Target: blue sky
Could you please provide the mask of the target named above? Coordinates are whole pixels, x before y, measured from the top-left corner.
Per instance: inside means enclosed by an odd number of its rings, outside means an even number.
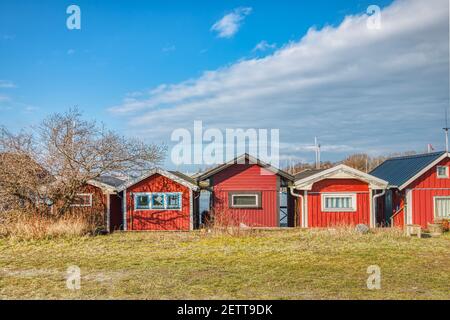
[[[170,131],[179,127],[193,128],[193,120],[203,120],[205,125],[222,129],[232,127],[279,128],[282,146],[280,153],[286,157],[311,161],[314,155],[307,147],[317,134],[325,147],[323,159],[337,160],[349,153],[365,151],[375,154],[409,150],[423,150],[428,142],[443,148],[442,117],[448,98],[448,26],[448,1],[433,0],[426,9],[420,0],[397,1],[390,7],[392,1],[232,1],[41,1],[5,0],[0,2],[0,124],[14,130],[31,125],[50,113],[77,106],[89,117],[102,121],[109,127],[130,136],[139,136],[149,141],[170,143]],[[386,13],[385,24],[378,33],[360,38],[361,18],[370,4],[378,4]],[[231,36],[220,36],[220,32],[212,27],[225,16],[234,13],[242,16]],[[81,30],[67,30],[66,25],[66,9],[71,3],[81,7]],[[200,88],[205,89],[206,95],[188,94]],[[274,66],[278,66],[272,79],[266,79]],[[233,81],[248,77],[246,85]],[[258,88],[267,88],[263,94],[254,94]],[[243,98],[221,103],[241,94]],[[217,86],[226,96],[210,89]],[[264,80],[259,77],[258,72],[265,72]],[[422,12],[414,18],[411,12]],[[340,25],[347,16],[348,24]]]

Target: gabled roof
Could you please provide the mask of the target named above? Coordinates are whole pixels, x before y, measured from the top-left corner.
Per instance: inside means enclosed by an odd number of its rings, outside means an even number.
[[[408,186],[412,182],[418,178],[449,155],[445,152],[436,152],[432,153],[407,156],[395,157],[387,160],[373,170],[372,170],[371,174],[387,181],[391,187],[397,187],[401,190]]]
[[[317,170],[311,174],[303,176],[299,175],[298,180],[297,177],[294,184],[296,189],[303,190],[311,190],[314,183],[326,179],[345,179],[349,178],[356,179],[366,182],[374,189],[384,189],[388,187],[388,182],[384,180],[378,178],[345,165],[341,164],[334,167],[328,169],[322,170]]]
[[[294,181],[294,177],[288,173],[282,170],[268,164],[246,153],[226,163],[219,165],[200,174],[197,177],[198,180],[205,180],[219,172],[220,172],[229,167],[236,164],[256,164],[271,172],[284,178],[290,181]]]
[[[189,188],[195,191],[198,190],[198,187],[194,180],[187,176],[179,172],[173,172],[175,171],[170,172],[160,168],[156,168],[151,170],[145,174],[137,178],[131,180],[121,185],[118,189],[118,191],[122,191],[156,174],[162,175],[163,176]]]

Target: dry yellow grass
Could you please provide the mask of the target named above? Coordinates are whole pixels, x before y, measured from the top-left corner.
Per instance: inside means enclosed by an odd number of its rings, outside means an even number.
[[[252,231],[235,236],[225,234],[196,232],[188,233],[117,233],[105,236],[61,238],[25,241],[6,239],[0,240],[0,298],[51,299],[268,299],[450,299],[450,234],[437,238],[420,239],[404,237],[399,230],[377,230],[366,235],[356,234],[352,229],[340,229],[328,230],[308,230]],[[66,288],[66,270],[71,264],[81,268],[81,289],[73,291]],[[368,290],[366,283],[368,277],[367,268],[371,265],[378,265],[381,269],[381,290]]]
[[[4,237],[17,240],[26,240],[51,238],[60,237],[75,237],[93,233],[96,228],[85,216],[79,215],[69,215],[61,217],[55,217],[35,215],[26,214],[19,212],[12,212],[7,215],[3,215],[0,224],[0,237]]]

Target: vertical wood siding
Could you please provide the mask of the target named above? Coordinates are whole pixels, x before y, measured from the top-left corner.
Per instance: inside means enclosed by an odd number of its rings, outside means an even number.
[[[103,225],[106,229],[107,200],[106,196],[100,188],[90,185],[85,185],[77,192],[80,194],[92,194],[92,206],[85,206],[87,207],[79,206],[71,206],[69,210],[70,210],[71,214],[84,216],[97,225]],[[58,210],[61,204],[56,204],[53,210]]]
[[[190,230],[190,189],[159,174],[155,174],[131,187],[126,190],[127,206],[127,230],[144,231],[164,231],[186,231]],[[136,210],[134,207],[134,200],[131,194],[141,192],[182,192],[182,210]]]
[[[255,227],[279,227],[279,221],[278,203],[279,195],[277,187],[279,177],[267,170],[255,164],[236,164],[221,171],[212,177],[212,182],[214,190],[213,196],[214,210],[215,217],[225,224],[238,225],[242,223],[248,226]],[[228,195],[230,191],[256,191],[261,192],[261,208],[257,209],[233,209],[229,208]]]
[[[369,187],[367,183],[354,179],[325,179],[314,184],[312,190],[308,192],[308,227],[315,228],[319,228],[350,225],[363,224],[370,225],[370,202]],[[356,193],[357,205],[357,210],[354,212],[326,212],[322,211],[322,193]],[[301,198],[297,198],[298,221],[300,227],[302,214],[301,209]],[[297,192],[300,194],[304,194],[304,192]]]
[[[450,159],[447,158],[440,162],[440,163],[429,170],[419,178],[408,186],[407,189],[412,189],[412,223],[420,225],[424,228],[428,228],[428,223],[433,223],[435,219],[434,212],[434,197],[441,196],[450,196],[450,179],[438,179],[436,174],[437,166],[450,166]]]
[[[396,190],[398,192],[393,192],[393,209],[395,212],[397,208],[404,208],[401,213],[400,213],[396,216],[393,219],[393,227],[397,227],[402,228],[405,224],[405,219],[406,211],[404,207],[405,203],[405,192],[400,192]]]
[[[435,221],[434,204],[434,197],[444,196],[449,198],[450,194],[450,190],[419,190],[413,189],[412,194],[413,210],[412,214],[413,224],[417,224],[422,226],[422,228],[428,228],[428,223],[432,223]]]

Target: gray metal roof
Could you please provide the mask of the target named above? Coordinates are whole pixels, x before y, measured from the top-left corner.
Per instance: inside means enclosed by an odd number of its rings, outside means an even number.
[[[389,182],[390,186],[394,186],[399,187],[408,181],[429,165],[441,157],[446,152],[437,152],[433,153],[423,154],[408,156],[396,157],[387,160],[370,172],[371,175],[380,178]]]
[[[295,177],[295,181],[303,179],[318,173],[323,171],[326,169],[307,169],[301,172],[296,174]]]
[[[100,177],[93,179],[95,180],[106,185],[113,187],[117,187],[121,185],[126,181],[116,177],[110,176],[100,176]]]
[[[189,182],[195,185],[197,184],[197,181],[193,178],[185,174],[178,171],[168,171],[171,173],[176,176]]]

